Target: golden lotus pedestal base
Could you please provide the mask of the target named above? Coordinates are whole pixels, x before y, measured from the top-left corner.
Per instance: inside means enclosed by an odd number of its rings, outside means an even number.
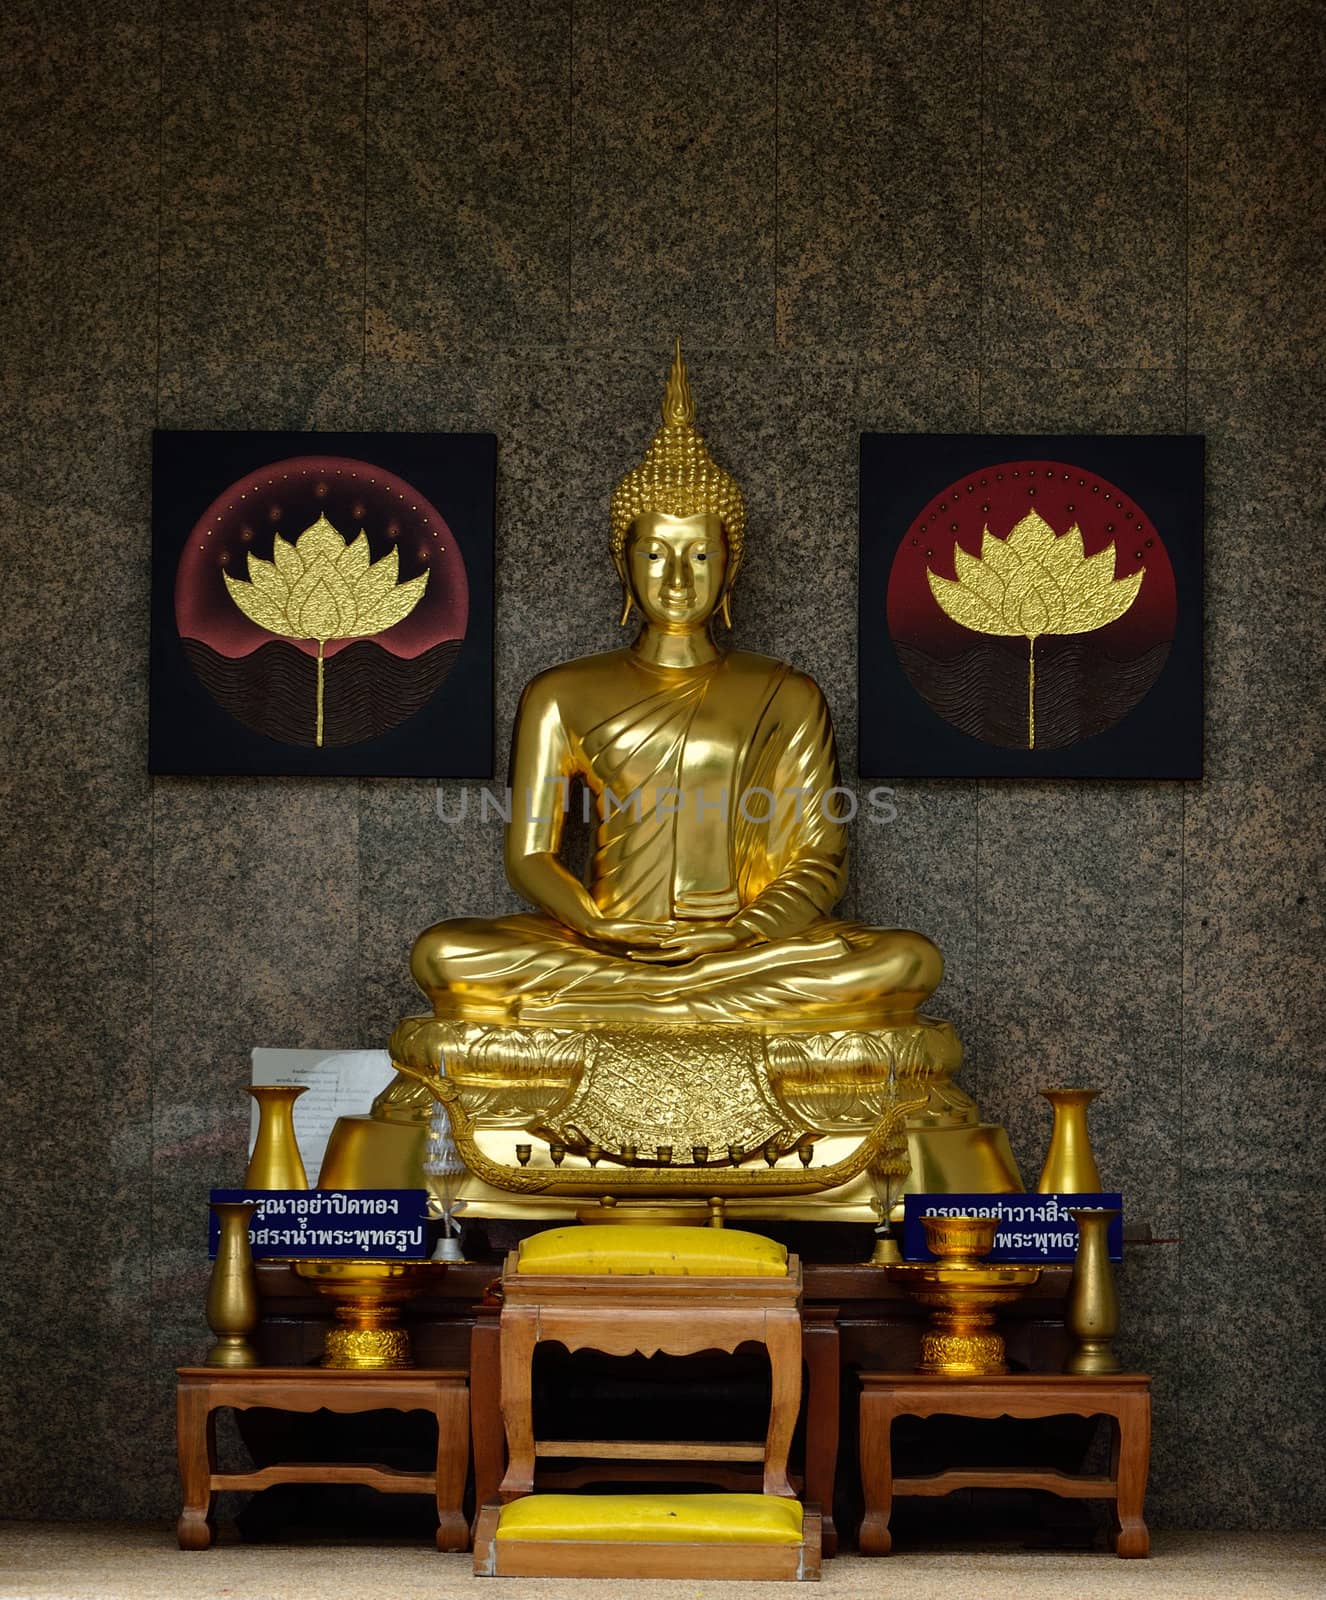
[[[320,1367],[343,1370],[373,1370],[411,1368],[414,1364],[409,1332],[399,1324],[403,1304],[420,1293],[447,1268],[444,1261],[301,1260],[295,1263],[296,1274],[313,1282],[318,1291],[335,1301],[336,1324],[326,1333]]]
[[[629,1145],[644,1154],[667,1145],[680,1163],[697,1147],[711,1151],[708,1164],[721,1168],[720,1153],[734,1146],[757,1163],[765,1143],[814,1134],[817,1166],[828,1166],[852,1150],[893,1100],[926,1099],[907,1119],[910,1176],[897,1189],[971,1193],[1021,1190],[1022,1182],[1002,1128],[983,1122],[975,1105],[953,1080],[963,1052],[950,1023],[920,1016],[869,1023],[802,1028],[772,1023],[743,1027],[675,1023],[542,1026],[420,1017],[403,1020],[390,1041],[392,1059],[404,1071],[377,1097],[371,1114],[338,1119],[317,1180],[323,1187],[399,1187],[419,1184],[433,1096],[415,1074],[448,1076],[486,1157],[512,1167],[521,1143],[534,1143],[527,1179],[550,1166],[549,1144],[564,1144],[563,1173],[588,1167],[569,1129],[578,1129],[605,1152],[598,1169],[610,1193],[613,1153]],[[825,1191],[764,1199],[723,1187],[730,1222],[764,1219],[878,1222],[878,1189],[867,1172]],[[566,1195],[494,1188],[472,1173],[460,1187],[468,1219],[572,1220],[585,1202]]]
[[[996,1220],[971,1217],[923,1217],[929,1249],[940,1259],[933,1262],[896,1262],[883,1266],[891,1280],[901,1283],[913,1298],[932,1309],[930,1325],[922,1336],[919,1372],[964,1377],[998,1376],[1007,1373],[1004,1339],[995,1329],[995,1309],[1010,1303],[1039,1279],[1041,1270],[1037,1265],[991,1264],[979,1259],[993,1247]]]

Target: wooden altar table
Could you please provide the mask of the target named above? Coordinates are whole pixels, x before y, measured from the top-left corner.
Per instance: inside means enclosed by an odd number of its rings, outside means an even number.
[[[436,1540],[439,1550],[467,1550],[470,1532],[462,1511],[468,1464],[468,1400],[466,1372],[454,1369],[335,1370],[310,1367],[220,1368],[178,1368],[177,1436],[183,1507],[176,1529],[181,1549],[205,1550],[213,1541],[212,1506],[216,1491],[259,1489],[278,1483],[362,1484],[383,1492],[433,1495],[436,1499],[438,1519]],[[216,1468],[215,1412],[225,1406],[241,1411],[255,1406],[302,1413],[322,1409],[345,1414],[383,1409],[428,1411],[437,1418],[438,1431],[436,1463],[432,1471],[406,1471],[364,1463],[274,1463],[243,1473],[219,1473]]]
[[[1021,1373],[984,1377],[952,1377],[935,1373],[861,1372],[860,1461],[866,1508],[858,1542],[863,1555],[888,1555],[892,1543],[889,1525],[894,1497],[907,1495],[938,1496],[963,1488],[990,1487],[1045,1490],[1063,1497],[1108,1499],[1114,1507],[1117,1555],[1127,1558],[1149,1555],[1149,1534],[1142,1515],[1149,1463],[1151,1409],[1149,1376],[1138,1374],[1088,1376],[1042,1373]],[[972,1418],[1042,1418],[1061,1415],[1108,1416],[1114,1421],[1114,1443],[1108,1475],[1084,1475],[1026,1467],[956,1468],[924,1476],[894,1477],[891,1427],[899,1416],[931,1417],[939,1414]]]

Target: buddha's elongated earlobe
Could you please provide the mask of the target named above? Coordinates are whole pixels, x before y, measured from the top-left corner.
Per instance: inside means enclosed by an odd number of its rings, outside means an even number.
[[[618,627],[625,627],[630,619],[634,604],[633,596],[628,588],[624,592],[624,603]]]
[[[732,632],[733,626],[731,611],[731,590],[725,590],[720,601],[719,613],[724,624],[728,630]]]

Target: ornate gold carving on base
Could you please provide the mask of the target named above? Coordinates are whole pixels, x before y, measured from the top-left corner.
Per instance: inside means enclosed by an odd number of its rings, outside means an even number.
[[[334,1326],[326,1333],[320,1366],[333,1369],[355,1369],[408,1368],[414,1365],[410,1338],[406,1329],[389,1324],[400,1315],[396,1307],[379,1306],[373,1311],[377,1322],[371,1326]],[[336,1309],[337,1318],[350,1322],[362,1314],[359,1307],[339,1304]]]
[[[417,1016],[404,1019],[395,1027],[388,1047],[393,1063],[403,1073],[374,1100],[373,1115],[386,1121],[428,1122],[434,1100],[420,1079],[443,1069],[462,1092],[467,1111],[486,1126],[522,1130],[567,1101],[596,1052],[595,1037],[582,1029],[505,1025]]]
[[[393,1121],[426,1121],[433,1104],[427,1081],[445,1072],[475,1128],[532,1130],[576,1153],[596,1144],[611,1165],[629,1145],[644,1153],[667,1145],[680,1155],[702,1147],[712,1153],[708,1166],[722,1169],[731,1146],[751,1155],[771,1144],[788,1151],[805,1135],[863,1135],[895,1101],[907,1101],[932,1120],[958,1125],[961,1113],[934,1113],[927,1098],[932,1084],[955,1089],[946,1081],[961,1059],[961,1048],[949,1023],[920,1018],[864,1029],[799,1032],[769,1027],[740,1028],[691,1024],[605,1024],[592,1028],[533,1028],[418,1017],[407,1019],[393,1033],[389,1052],[402,1075],[375,1101],[374,1116]]]
[[[317,1290],[335,1301],[336,1323],[326,1332],[321,1367],[364,1370],[413,1366],[409,1333],[400,1323],[403,1303],[421,1293],[446,1270],[446,1264],[432,1261],[380,1261],[341,1259],[300,1260],[294,1263],[296,1274],[314,1283]]]
[[[936,1310],[932,1317],[932,1326],[921,1337],[919,1371],[952,1375],[1000,1375],[1007,1371],[1004,1340],[999,1333],[976,1331],[985,1326],[994,1327],[993,1313],[981,1315],[968,1311],[950,1313]]]
[[[1040,1278],[1040,1266],[987,1264],[980,1259],[993,1247],[997,1219],[968,1217],[923,1217],[929,1249],[941,1259],[935,1262],[904,1262],[885,1266],[884,1270],[920,1303],[932,1308],[929,1328],[922,1334],[920,1371],[955,1376],[994,1376],[1007,1372],[1003,1337],[994,1330],[996,1308],[1010,1303]]]
[[[1108,1248],[1108,1228],[1119,1212],[1116,1208],[1074,1208],[1070,1213],[1079,1229],[1079,1241],[1067,1303],[1066,1322],[1077,1343],[1065,1364],[1066,1373],[1097,1376],[1121,1371],[1122,1366],[1111,1345],[1118,1328],[1119,1306],[1114,1274]]]
[[[818,1155],[822,1167],[852,1148],[892,1092],[901,1101],[922,1101],[907,1115],[908,1168],[887,1180],[897,1215],[901,1190],[969,1192],[1019,1191],[1023,1186],[1002,1128],[981,1122],[977,1107],[954,1080],[963,1047],[948,1022],[916,1015],[848,1029],[764,1024],[739,1031],[762,1047],[766,1078],[755,1104],[776,1103],[775,1130],[798,1136],[811,1129],[827,1131],[832,1140]],[[406,1018],[394,1032],[389,1050],[402,1072],[375,1100],[371,1117],[341,1118],[333,1133],[318,1182],[329,1187],[417,1186],[428,1120],[435,1102],[424,1079],[441,1070],[455,1084],[483,1149],[510,1162],[516,1134],[534,1138],[534,1167],[548,1166],[550,1143],[566,1143],[554,1129],[571,1120],[565,1109],[586,1077],[594,1082],[610,1028],[465,1021],[430,1017]],[[878,1220],[879,1182],[862,1174],[842,1187],[801,1191],[800,1198],[743,1198],[742,1214]],[[677,1136],[675,1120],[659,1128],[636,1117],[614,1148],[600,1141],[599,1171],[615,1165],[622,1145],[634,1144],[640,1153],[671,1144],[676,1162],[704,1146],[710,1165],[730,1166],[727,1138]],[[471,1177],[460,1187],[470,1216],[570,1217],[575,1210],[546,1192],[504,1195]],[[717,1029],[680,1025],[693,1055],[677,1052],[678,1024],[630,1025],[629,1034],[660,1041],[656,1056],[680,1060],[670,1092],[680,1093],[707,1068],[706,1038]],[[571,1143],[565,1167],[584,1171],[587,1162]],[[759,1074],[762,1065],[752,1046],[744,1064]],[[758,1122],[745,1149],[759,1158]]]
[[[934,1103],[933,1088],[947,1083],[960,1064],[963,1050],[950,1023],[926,1017],[912,1017],[867,1028],[829,1029],[810,1032],[769,1029],[764,1032],[764,1050],[770,1084],[779,1101],[808,1124],[832,1133],[858,1132],[870,1123],[895,1093],[901,1098],[915,1099],[914,1090],[923,1089],[927,1097],[914,1115],[958,1123],[964,1112]],[[967,1109],[972,1103],[957,1090]]]
[[[627,1025],[594,1030],[592,1059],[565,1103],[544,1115],[544,1125],[557,1131],[568,1146],[595,1144],[613,1151],[632,1144],[643,1151],[669,1145],[678,1151],[706,1145],[718,1151],[733,1143],[744,1150],[758,1150],[771,1141],[782,1147],[795,1141],[788,1114],[769,1091],[763,1041],[758,1032],[733,1027],[681,1025],[670,1028]]]
[[[787,1151],[768,1147],[763,1168],[740,1165],[748,1157],[741,1153],[728,1165],[651,1162],[632,1149],[601,1158],[603,1165],[509,1165],[490,1156],[479,1144],[459,1088],[450,1078],[433,1075],[423,1078],[432,1094],[447,1107],[456,1144],[470,1171],[485,1184],[516,1194],[628,1199],[729,1199],[806,1194],[848,1182],[869,1167],[904,1175],[907,1161],[904,1128],[906,1115],[920,1100],[895,1106],[868,1130],[848,1155],[829,1166],[774,1165]]]

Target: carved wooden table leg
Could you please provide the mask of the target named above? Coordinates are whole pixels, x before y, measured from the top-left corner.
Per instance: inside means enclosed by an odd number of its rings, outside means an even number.
[[[805,1499],[822,1507],[822,1554],[828,1558],[836,1554],[838,1544],[833,1512],[840,1419],[840,1345],[837,1321],[838,1306],[803,1307],[803,1346],[808,1376],[805,1451]]]
[[[463,1511],[467,1464],[465,1451],[456,1449],[455,1441],[466,1437],[469,1427],[469,1398],[466,1386],[458,1384],[438,1384],[436,1404],[438,1447],[436,1469],[436,1500],[439,1524],[436,1535],[437,1549],[444,1551],[465,1551],[469,1546],[469,1529]]]
[[[499,1490],[499,1498],[505,1502],[533,1493],[535,1458],[532,1405],[532,1375],[533,1355],[539,1332],[538,1310],[509,1304],[503,1309],[500,1342],[501,1406],[507,1441],[508,1465]]]
[[[485,1505],[496,1501],[505,1466],[504,1435],[500,1401],[500,1305],[481,1305],[477,1307],[470,1342],[470,1383],[471,1437],[475,1482],[475,1520]]]
[[[802,1374],[801,1319],[795,1306],[784,1310],[768,1310],[765,1315],[765,1339],[771,1364],[772,1398],[766,1446],[763,1491],[766,1495],[792,1497],[792,1491],[786,1474],[786,1464],[800,1407]]]
[[[1115,1417],[1112,1474],[1116,1481],[1115,1518],[1116,1527],[1115,1550],[1120,1558],[1143,1558],[1149,1556],[1149,1532],[1143,1517],[1143,1510],[1149,1463],[1151,1420],[1149,1395],[1119,1395]]]
[[[891,1552],[890,1522],[893,1496],[893,1478],[891,1454],[891,1430],[895,1412],[890,1394],[868,1387],[861,1394],[859,1454],[865,1510],[858,1537],[859,1550],[862,1554],[882,1556]]]
[[[213,1541],[211,1477],[215,1466],[215,1420],[208,1383],[181,1381],[177,1396],[177,1446],[183,1505],[177,1524],[177,1539],[180,1549],[201,1550],[209,1548]]]

